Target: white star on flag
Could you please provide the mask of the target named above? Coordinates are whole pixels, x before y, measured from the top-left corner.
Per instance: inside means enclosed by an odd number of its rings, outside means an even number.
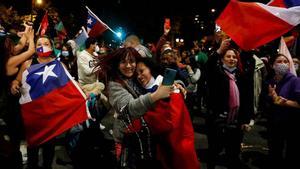
[[[87,22],[89,24],[93,23],[92,22],[92,19],[90,17]]]
[[[43,75],[43,85],[44,83],[49,76],[57,77],[57,76],[53,71],[53,70],[56,65],[54,64],[55,65],[47,66],[46,64],[45,68],[43,72],[35,73],[35,74],[39,75]]]

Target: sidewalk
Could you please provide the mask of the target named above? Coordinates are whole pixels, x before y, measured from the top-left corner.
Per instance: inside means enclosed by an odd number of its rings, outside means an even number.
[[[256,123],[253,127],[252,130],[244,135],[244,140],[241,146],[242,150],[241,158],[244,163],[251,169],[265,169],[266,167],[268,149],[267,148],[267,140],[265,139],[266,131],[265,122],[266,124],[266,119],[257,119]],[[208,149],[205,125],[205,121],[204,116],[200,115],[194,117],[193,121],[195,133],[195,145],[197,153],[201,163],[201,169],[207,169],[206,165]],[[219,164],[215,169],[225,169],[227,168]]]

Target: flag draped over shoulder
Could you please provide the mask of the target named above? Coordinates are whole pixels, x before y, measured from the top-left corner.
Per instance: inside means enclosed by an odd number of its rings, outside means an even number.
[[[21,108],[25,129],[26,139],[28,146],[37,146],[61,134],[65,131],[82,122],[88,119],[89,114],[85,97],[83,93],[63,66],[58,60],[55,60],[45,64],[36,64],[24,71],[22,79],[21,97],[20,100]]]
[[[46,32],[49,24],[48,19],[48,12],[46,12],[45,15],[44,15],[40,25],[40,29],[41,29],[40,35],[43,36]]]
[[[109,28],[106,24],[99,19],[89,8],[87,8],[88,12],[87,23],[87,32],[90,37],[96,37],[100,35]]]
[[[260,3],[250,2],[240,2],[236,0],[230,0],[226,7],[215,22],[221,26],[222,30],[230,36],[232,40],[236,42],[242,49],[246,50],[250,50],[254,48],[258,47],[271,41],[279,37],[290,30],[294,27],[300,23],[300,11],[299,0],[293,0],[296,2],[289,4],[295,6],[287,6],[283,7],[277,3],[279,7],[271,6]]]

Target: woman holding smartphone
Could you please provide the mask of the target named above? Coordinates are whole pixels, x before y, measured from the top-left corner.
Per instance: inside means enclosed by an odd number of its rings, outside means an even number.
[[[199,169],[200,165],[199,161],[198,161],[194,145],[194,132],[192,122],[187,108],[185,104],[184,97],[186,90],[180,85],[173,82],[177,71],[170,69],[166,69],[163,77],[156,72],[158,70],[156,65],[150,58],[142,58],[137,60],[137,81],[149,92],[155,92],[161,81],[163,85],[166,84],[174,84],[175,89],[170,96],[169,100],[161,100],[156,103],[155,108],[147,112],[144,116],[145,120],[148,124],[150,129],[157,139],[157,158],[161,163],[163,169],[180,169],[184,168],[193,169]]]
[[[106,56],[101,57],[97,67],[96,68],[99,72],[100,79],[106,80],[107,92],[109,97],[109,101],[115,111],[115,117],[113,130],[113,134],[116,144],[120,146],[121,144],[121,152],[116,152],[119,163],[121,168],[138,169],[157,168],[152,147],[152,136],[146,123],[143,123],[143,132],[134,131],[130,128],[128,126],[132,120],[140,118],[150,109],[155,105],[155,102],[161,99],[169,97],[172,90],[171,86],[164,86],[160,85],[155,92],[143,94],[144,90],[136,81],[135,71],[136,73],[136,59],[141,57],[139,53],[133,48],[130,47],[126,48],[120,48]]]

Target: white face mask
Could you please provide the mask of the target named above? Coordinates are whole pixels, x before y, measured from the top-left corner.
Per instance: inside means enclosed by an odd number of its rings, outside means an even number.
[[[99,52],[100,50],[99,46],[97,45],[96,44],[95,51],[95,52]]]
[[[282,63],[278,63],[273,66],[273,67],[275,71],[276,74],[282,76],[283,76],[287,73],[289,72],[289,66],[286,64]]]
[[[62,51],[61,55],[62,53],[62,56],[66,57],[69,56],[69,52],[67,51]]]

